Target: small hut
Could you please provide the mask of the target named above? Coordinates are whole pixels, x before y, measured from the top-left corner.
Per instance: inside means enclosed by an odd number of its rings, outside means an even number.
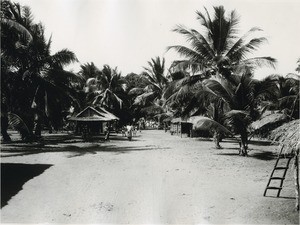
[[[188,121],[189,122],[192,124],[191,133],[191,137],[209,137],[211,136],[209,130],[203,127],[204,126],[199,126],[199,120],[203,119],[205,117],[201,116],[193,116],[189,118]]]
[[[187,134],[188,137],[190,137],[191,133],[192,126],[194,126],[190,122],[182,120],[181,118],[175,118],[171,120],[171,124],[170,131],[172,135],[175,134],[180,135],[182,137],[183,134]]]
[[[274,142],[279,143],[283,148],[284,155],[285,154],[289,154],[293,156],[294,160],[294,168],[293,166],[294,172],[295,185],[296,201],[296,209],[299,210],[299,161],[300,139],[300,119],[299,119],[288,122],[272,131],[270,137],[273,141]]]
[[[81,134],[86,133],[90,135],[96,135],[100,134],[104,132],[104,127],[111,124],[112,123],[116,123],[114,122],[120,119],[114,115],[103,108],[98,108],[96,109],[90,106],[88,106],[83,110],[75,116],[70,118],[69,120],[75,122],[76,124],[75,134]]]

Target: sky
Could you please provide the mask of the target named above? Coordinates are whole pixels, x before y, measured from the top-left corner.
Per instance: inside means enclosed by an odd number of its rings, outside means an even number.
[[[184,0],[14,0],[22,5],[31,6],[35,22],[41,22],[45,25],[46,37],[52,36],[52,54],[66,47],[75,53],[80,62],[67,67],[78,73],[81,64],[93,62],[100,69],[106,64],[115,67],[125,75],[131,72],[139,74],[151,59],[159,56],[165,58],[167,69],[173,60],[181,59],[175,51],[167,51],[167,47],[175,44],[186,45],[185,39],[180,35],[172,31],[178,23],[201,31],[201,27],[196,18],[196,11],[203,11],[205,6],[211,13],[214,6],[224,5],[226,11],[236,10],[240,17],[240,37],[252,27],[259,27],[264,30],[256,35],[267,37],[268,43],[264,45],[257,51],[248,57],[270,56],[278,60],[276,69],[258,69],[255,73],[255,78],[260,79],[274,73],[285,75],[289,73],[295,73],[296,63],[300,56],[300,0]]]

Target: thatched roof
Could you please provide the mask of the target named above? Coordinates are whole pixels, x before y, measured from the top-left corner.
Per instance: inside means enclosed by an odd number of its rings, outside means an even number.
[[[286,153],[287,152],[297,151],[297,148],[299,148],[300,138],[300,119],[299,119],[288,122],[277,128],[271,132],[270,138],[275,142],[284,145],[284,149]]]
[[[97,122],[101,121],[105,122],[106,121],[119,120],[119,118],[102,108],[99,108],[99,110],[96,110],[95,108],[88,106],[74,117],[72,117],[68,120],[77,121],[85,121],[83,122],[93,121]]]
[[[195,125],[199,120],[203,118],[203,116],[191,116],[193,117],[189,117],[187,121]]]
[[[266,115],[260,119],[256,121],[251,124],[250,123],[250,128],[254,130],[257,130],[268,129],[268,127],[270,127],[275,124],[279,124],[280,126],[283,122],[287,121],[288,116],[282,113],[272,113],[267,115]]]
[[[180,118],[173,118],[171,121],[171,123],[178,123],[182,122],[182,119]]]

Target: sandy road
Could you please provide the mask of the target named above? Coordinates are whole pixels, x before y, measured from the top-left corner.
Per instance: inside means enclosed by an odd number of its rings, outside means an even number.
[[[273,147],[251,145],[250,157],[245,158],[235,155],[237,144],[231,143],[224,143],[224,150],[213,150],[213,143],[175,136],[159,131],[144,131],[131,142],[125,140],[113,140],[107,143],[78,143],[56,146],[56,151],[47,150],[43,153],[14,156],[7,152],[1,153],[1,163],[47,164],[52,165],[40,175],[35,177],[24,184],[22,189],[1,210],[1,223],[104,223],[165,224],[186,223],[184,224],[206,223],[239,224],[252,223],[268,224],[272,223],[283,224],[299,223],[298,214],[293,211],[294,200],[289,198],[267,198],[261,196],[275,160],[263,160],[253,156],[257,156],[264,151],[272,151]],[[291,174],[289,174],[282,195],[288,197],[293,196]]]

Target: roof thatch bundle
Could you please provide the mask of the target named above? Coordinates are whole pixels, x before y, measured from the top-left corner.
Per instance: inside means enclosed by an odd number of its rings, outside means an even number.
[[[266,137],[271,134],[270,133],[271,131],[280,126],[288,120],[288,116],[286,114],[280,113],[268,113],[260,119],[250,124],[249,128],[251,132],[255,134],[259,134],[262,137]]]
[[[171,123],[178,123],[182,122],[182,119],[178,117],[179,118],[173,118],[171,121]]]
[[[270,137],[275,143],[280,143],[284,148],[284,152],[289,153],[295,153],[298,151],[300,140],[300,119],[299,119],[288,122],[277,128],[271,132]]]

